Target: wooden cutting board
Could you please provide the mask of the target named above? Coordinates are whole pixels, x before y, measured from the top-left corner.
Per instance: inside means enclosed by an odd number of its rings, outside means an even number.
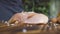
[[[27,30],[27,32],[22,32],[22,30],[20,30],[24,27],[21,26],[9,27],[4,24],[0,23],[0,34],[60,34],[60,28],[58,28],[57,32],[56,30],[42,30],[38,29],[32,30]],[[60,27],[60,25],[58,26],[59,27]]]

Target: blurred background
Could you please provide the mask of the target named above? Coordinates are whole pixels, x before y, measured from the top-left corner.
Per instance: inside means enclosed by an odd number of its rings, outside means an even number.
[[[38,13],[42,13],[50,17],[50,18],[57,17],[58,13],[59,15],[60,8],[59,10],[60,6],[60,3],[59,5],[60,1],[60,0],[22,0],[23,2],[23,7],[25,11],[33,11]]]
[[[33,11],[38,13],[42,13],[48,15],[49,6],[50,0],[23,0],[23,7],[25,11]]]

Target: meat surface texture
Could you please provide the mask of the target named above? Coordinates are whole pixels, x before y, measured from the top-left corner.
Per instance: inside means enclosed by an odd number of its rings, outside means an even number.
[[[20,18],[21,19],[17,19],[19,22],[19,23],[23,23],[22,22],[24,23],[31,24],[37,24],[41,23],[45,24],[48,23],[48,16],[46,16],[46,15],[33,12],[24,12],[16,14],[18,16],[19,14]],[[15,16],[10,19],[10,21],[14,20],[14,18],[15,17],[17,16]],[[16,17],[15,19],[16,21]],[[21,21],[19,21],[19,20],[20,20]]]
[[[46,15],[42,14],[40,14],[37,13],[33,15],[32,13],[33,17],[32,15],[31,17],[26,19],[24,22],[24,23],[33,24],[38,24],[43,23],[44,24],[48,23],[48,17]]]

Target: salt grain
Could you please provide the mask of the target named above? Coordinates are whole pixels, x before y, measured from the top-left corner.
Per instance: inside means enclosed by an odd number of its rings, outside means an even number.
[[[28,31],[25,29],[23,29],[23,32],[26,33]]]

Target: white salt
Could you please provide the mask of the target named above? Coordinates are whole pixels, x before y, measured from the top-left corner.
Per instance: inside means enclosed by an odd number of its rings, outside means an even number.
[[[25,33],[28,31],[25,29],[21,30]]]

